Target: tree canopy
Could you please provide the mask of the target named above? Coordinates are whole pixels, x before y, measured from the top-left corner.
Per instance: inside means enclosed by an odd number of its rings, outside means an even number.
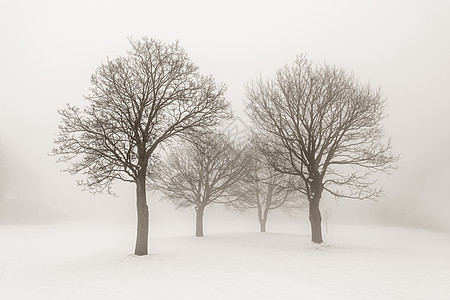
[[[237,200],[233,187],[241,181],[248,167],[248,161],[245,148],[235,144],[226,135],[219,133],[211,133],[204,135],[197,139],[186,141],[177,149],[173,149],[166,161],[159,165],[154,177],[156,188],[163,192],[165,198],[172,202],[179,208],[194,207],[197,213],[197,236],[203,236],[203,225],[202,218],[205,207],[213,203],[229,203]]]
[[[265,232],[268,218],[269,212],[276,209],[281,209],[290,214],[305,207],[305,200],[299,192],[299,184],[301,184],[294,175],[277,172],[259,151],[250,145],[246,157],[248,161],[244,177],[232,188],[238,197],[238,201],[232,202],[229,207],[240,210],[251,209],[256,209],[261,232]]]
[[[384,115],[385,101],[380,90],[359,83],[352,73],[335,66],[314,64],[304,56],[299,56],[292,65],[286,66],[277,72],[274,80],[256,80],[247,86],[247,103],[256,136],[255,143],[273,167],[279,172],[298,176],[304,184],[301,190],[307,197],[310,204],[310,217],[314,242],[322,243],[319,203],[324,190],[338,197],[358,199],[374,198],[381,194],[381,189],[375,185],[376,179],[371,175],[377,171],[387,172],[393,168],[396,158],[391,152],[390,139],[385,137],[382,122]]]

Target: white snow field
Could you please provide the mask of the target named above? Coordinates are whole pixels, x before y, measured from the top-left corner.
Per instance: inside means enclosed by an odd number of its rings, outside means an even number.
[[[0,299],[241,299],[450,299],[450,234],[422,230],[391,227],[332,225],[324,236],[328,246],[315,246],[311,243],[307,224],[293,226],[287,223],[269,224],[277,233],[233,232],[234,228],[218,230],[210,229],[205,237],[154,235],[150,240],[150,255],[142,257],[132,256],[135,230],[133,226],[86,222],[73,222],[53,225],[0,225]]]

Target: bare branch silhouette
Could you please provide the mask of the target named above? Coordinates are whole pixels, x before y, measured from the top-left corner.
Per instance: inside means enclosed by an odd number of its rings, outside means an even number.
[[[323,65],[315,65],[303,56],[299,56],[292,66],[286,66],[277,72],[275,80],[257,80],[247,86],[248,107],[253,123],[255,135],[254,142],[276,171],[297,176],[304,184],[301,190],[308,198],[313,243],[322,243],[319,203],[324,190],[338,197],[361,199],[375,198],[381,195],[381,189],[374,185],[375,180],[372,175],[377,171],[388,172],[395,167],[396,158],[391,152],[391,140],[384,137],[382,123],[385,103],[380,90],[359,84],[353,74],[335,66]]]
[[[175,137],[202,131],[211,126],[217,125],[220,121],[231,117],[231,109],[224,97],[225,86],[216,84],[211,76],[203,76],[178,43],[166,44],[153,39],[144,38],[139,41],[130,39],[131,49],[126,57],[120,57],[102,64],[91,77],[90,95],[86,96],[87,104],[86,108],[78,108],[70,105],[59,111],[62,121],[53,154],[59,156],[59,161],[72,162],[65,171],[84,174],[86,179],[79,183],[94,192],[112,191],[111,186],[116,179],[136,184],[138,222],[135,255],[145,255],[148,251],[148,209],[146,195],[146,184],[147,176],[158,159],[157,150]]]

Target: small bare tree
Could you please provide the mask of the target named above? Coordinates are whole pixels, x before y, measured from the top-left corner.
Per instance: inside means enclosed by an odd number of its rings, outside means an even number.
[[[165,162],[158,166],[154,177],[155,181],[154,186],[161,191],[166,199],[174,203],[178,209],[194,206],[196,213],[196,236],[203,237],[203,218],[205,207],[213,203],[222,203],[226,204],[236,200],[232,187],[242,179],[248,161],[245,156],[245,149],[237,146],[224,134],[213,133],[185,142],[178,148],[172,151]]]
[[[231,118],[231,109],[224,97],[225,86],[216,84],[211,76],[202,76],[182,48],[176,43],[168,45],[156,40],[145,38],[139,41],[130,40],[131,48],[126,57],[120,57],[102,64],[91,77],[90,93],[86,98],[88,105],[82,109],[70,105],[59,111],[63,119],[53,153],[60,157],[59,161],[72,162],[66,171],[85,174],[87,179],[79,183],[94,192],[111,191],[111,185],[116,179],[136,184],[137,204],[137,234],[135,255],[147,255],[148,249],[149,215],[146,194],[147,176],[157,159],[156,152],[159,147],[173,138],[187,133],[192,134],[207,127],[217,125],[221,120]]]
[[[256,209],[261,232],[266,232],[266,228],[269,212],[280,208],[290,213],[305,207],[305,202],[301,197],[297,186],[298,182],[295,176],[284,173],[277,172],[262,154],[254,148],[250,146],[248,155],[249,163],[243,178],[234,188],[239,200],[234,202],[229,205],[232,209]]]
[[[309,204],[309,218],[311,223],[312,243],[322,243],[321,218],[319,203],[324,190],[338,197],[357,199],[373,198],[380,195],[381,189],[375,186],[376,179],[372,176],[375,171],[387,172],[395,166],[396,157],[391,154],[390,140],[385,138],[381,122],[384,117],[385,102],[380,91],[358,83],[352,74],[334,66],[324,65],[314,65],[304,57],[298,57],[292,66],[287,66],[277,72],[275,80],[259,80],[247,86],[248,107],[255,130],[258,135],[256,142],[258,148],[265,156],[276,171],[297,176],[304,184],[301,190],[307,197]]]

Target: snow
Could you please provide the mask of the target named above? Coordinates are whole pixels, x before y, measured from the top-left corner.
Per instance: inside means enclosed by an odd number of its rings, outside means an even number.
[[[150,255],[141,257],[132,255],[135,231],[134,226],[88,222],[74,222],[51,225],[0,225],[0,299],[236,299],[450,299],[450,234],[422,230],[392,227],[352,225],[332,225],[324,235],[327,245],[312,245],[307,224],[281,222],[270,224],[274,233],[237,232],[238,225],[231,222],[225,226],[210,226],[205,237],[197,238],[184,232],[181,236],[173,233],[155,232],[150,239]],[[251,228],[254,224],[242,228]]]

